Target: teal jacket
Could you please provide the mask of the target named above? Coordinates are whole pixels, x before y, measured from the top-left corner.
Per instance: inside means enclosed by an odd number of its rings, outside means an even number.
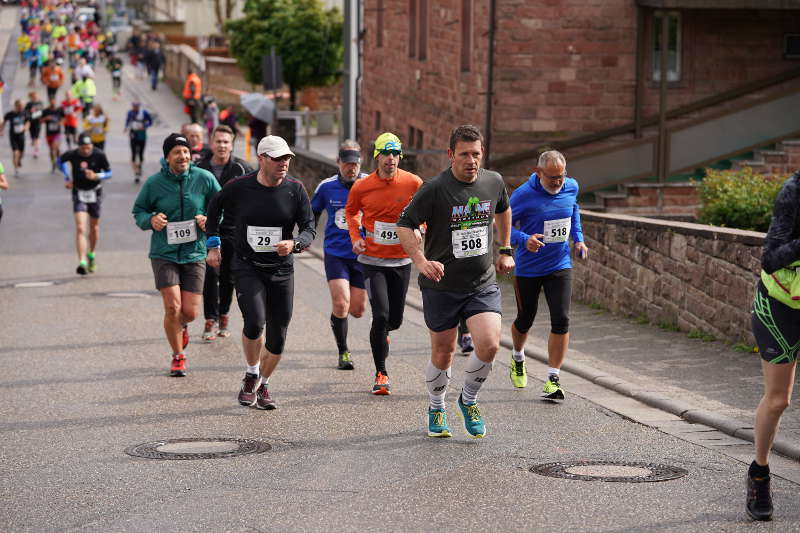
[[[167,217],[168,222],[176,222],[190,220],[197,215],[205,215],[207,206],[213,196],[220,190],[220,186],[213,174],[191,164],[186,172],[177,176],[171,172],[163,158],[161,171],[149,177],[142,187],[134,203],[133,214],[136,223],[142,230],[152,230],[149,257],[165,260],[181,264],[203,261],[207,255],[205,233],[196,225],[197,240],[179,244],[168,244],[167,239],[167,230],[153,231],[150,220],[155,213],[163,212]]]

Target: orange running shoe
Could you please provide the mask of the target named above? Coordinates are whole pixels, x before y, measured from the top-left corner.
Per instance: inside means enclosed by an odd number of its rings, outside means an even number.
[[[170,377],[186,377],[186,359],[184,354],[173,355],[170,371]]]
[[[388,376],[380,372],[377,372],[375,382],[371,392],[374,395],[390,395],[390,385]]]

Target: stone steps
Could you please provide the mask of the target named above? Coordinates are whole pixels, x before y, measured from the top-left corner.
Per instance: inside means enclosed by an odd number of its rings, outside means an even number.
[[[800,139],[788,139],[777,143],[775,149],[769,150],[756,150],[752,160],[742,160],[734,161],[733,168],[739,170],[745,167],[750,167],[755,172],[759,174],[781,176],[791,174],[800,168]]]
[[[654,183],[630,183],[622,185],[619,191],[613,192],[596,192],[593,209],[603,212],[636,215],[672,215],[684,217],[695,217],[700,207],[699,188],[698,182],[688,182]],[[661,196],[661,210],[658,209],[659,195]],[[582,207],[589,209],[588,205]]]

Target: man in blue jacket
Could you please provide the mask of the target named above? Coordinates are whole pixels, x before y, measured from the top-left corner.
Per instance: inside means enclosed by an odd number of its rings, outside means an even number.
[[[527,385],[524,346],[536,314],[540,292],[543,288],[551,317],[551,330],[548,340],[548,352],[549,370],[542,397],[551,400],[564,400],[564,394],[559,381],[559,375],[568,347],[569,307],[571,295],[571,261],[569,239],[573,240],[578,256],[586,260],[588,249],[583,241],[577,198],[579,189],[577,181],[566,176],[566,164],[564,156],[556,151],[548,151],[541,154],[536,172],[512,194],[510,201],[512,212],[512,229],[511,242],[516,248],[515,289],[518,313],[511,329],[513,344],[510,378],[515,387],[522,388]]]

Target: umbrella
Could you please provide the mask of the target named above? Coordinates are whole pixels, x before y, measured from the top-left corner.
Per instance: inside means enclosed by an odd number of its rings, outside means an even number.
[[[273,120],[275,105],[273,101],[260,93],[246,93],[239,96],[241,104],[252,116],[270,124]]]

